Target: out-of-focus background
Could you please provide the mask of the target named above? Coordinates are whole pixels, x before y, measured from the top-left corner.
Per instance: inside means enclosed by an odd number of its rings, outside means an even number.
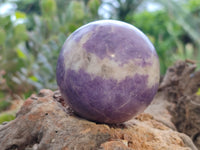
[[[200,66],[200,0],[113,0],[0,0],[0,115],[0,124],[4,121],[8,121],[14,118],[14,113],[4,113],[9,109],[14,110],[20,104],[14,100],[24,100],[32,94],[43,88],[47,88],[53,90],[57,89],[55,78],[55,72],[58,55],[65,40],[71,33],[79,27],[89,22],[101,19],[115,19],[124,21],[134,25],[143,31],[147,35],[154,45],[156,49],[160,59],[161,74],[164,74],[168,66],[172,65],[176,60],[183,59],[188,59],[195,62]],[[16,103],[13,107],[12,103]]]

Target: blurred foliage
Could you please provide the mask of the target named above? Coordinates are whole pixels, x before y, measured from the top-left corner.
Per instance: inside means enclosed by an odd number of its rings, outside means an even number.
[[[11,102],[7,101],[5,101],[1,100],[0,103],[0,112],[1,112],[7,109],[11,104]]]
[[[55,69],[58,55],[63,44],[67,37],[75,30],[79,27],[87,23],[92,21],[106,18],[122,20],[134,25],[142,30],[149,38],[153,43],[159,55],[161,67],[161,73],[164,74],[168,66],[178,59],[189,59],[196,60],[199,65],[200,57],[200,0],[175,0],[171,0],[167,1],[163,0],[80,0],[71,0],[67,1],[63,0],[21,0],[15,1],[10,0],[6,1],[0,1],[0,4],[8,2],[16,4],[17,8],[14,12],[7,15],[0,14],[0,103],[2,99],[11,100],[16,94],[23,98],[26,98],[35,91],[44,88],[57,89],[55,78]],[[148,11],[144,6],[149,3],[159,4],[160,8],[158,10]],[[4,107],[7,103],[2,103],[0,107]]]
[[[137,9],[144,0],[118,0],[114,1],[105,1],[105,5],[106,3],[109,7],[110,6],[111,11],[109,12],[112,19],[118,19],[116,20],[126,21],[126,17],[129,15],[133,15],[137,10]]]
[[[199,87],[196,93],[197,96],[200,96],[200,89]]]
[[[4,113],[0,114],[0,124],[2,124],[4,122],[10,121],[15,119],[15,116],[12,114],[7,113]]]
[[[154,4],[159,4],[162,9],[157,10],[152,12],[146,11],[137,12],[133,14],[133,12],[126,15],[125,21],[130,23],[134,25],[139,28],[147,35],[154,45],[156,49],[160,59],[161,70],[161,74],[164,74],[168,66],[172,65],[175,60],[182,59],[191,59],[196,61],[199,67],[200,53],[200,17],[199,19],[200,11],[200,0],[181,1],[177,1],[171,0],[167,1],[163,0],[153,0]],[[122,1],[125,3],[127,2]]]
[[[46,87],[53,89],[57,88],[55,80],[55,70],[57,59],[60,49],[67,37],[75,30],[82,25],[98,18],[98,9],[101,3],[99,0],[82,1],[78,1],[48,0],[37,1],[33,0],[21,0],[16,2],[19,6],[15,13],[7,16],[0,16],[0,67],[5,73],[2,78],[6,80],[4,84],[6,88],[1,88],[3,94],[6,92],[14,96],[16,94],[25,97],[29,96],[33,91]],[[14,20],[10,19],[14,17]]]

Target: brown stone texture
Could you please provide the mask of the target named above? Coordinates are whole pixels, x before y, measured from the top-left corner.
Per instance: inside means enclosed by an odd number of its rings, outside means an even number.
[[[197,148],[200,149],[200,93],[196,91],[200,90],[200,71],[195,71],[196,69],[196,64],[190,64],[186,62],[182,61],[178,61],[175,65],[169,68],[165,76],[163,81],[161,83],[159,93],[169,102],[168,109],[172,118],[171,117],[172,122],[176,127],[176,129],[180,132],[182,132],[190,136]]]
[[[15,120],[0,125],[0,149],[3,150],[197,150],[190,137],[183,133],[178,132],[177,130],[176,122],[172,122],[171,120],[176,120],[176,115],[174,115],[177,105],[174,101],[173,97],[169,96],[169,89],[170,83],[166,83],[166,76],[161,83],[161,86],[151,105],[145,110],[145,112],[122,124],[112,124],[114,125],[98,124],[81,118],[74,114],[72,109],[65,103],[58,90],[54,92],[47,89],[42,89],[38,95],[33,95],[25,101],[19,112],[18,112]],[[186,91],[193,93],[191,89]],[[195,129],[196,132],[199,129]],[[185,64],[185,62],[180,62]]]

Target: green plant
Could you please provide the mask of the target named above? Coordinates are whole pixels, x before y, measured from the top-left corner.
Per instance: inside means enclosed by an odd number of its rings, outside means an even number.
[[[199,67],[200,67],[200,61],[199,63],[200,57],[200,30],[199,28],[200,24],[200,20],[199,15],[200,17],[200,11],[199,6],[200,2],[198,0],[182,1],[178,1],[178,2],[174,0],[167,1],[161,0],[156,0],[164,6],[166,12],[167,12],[171,22],[173,21],[181,27],[183,33],[181,37],[176,39],[177,42],[178,40],[177,46],[179,46],[179,52],[182,51],[182,58],[184,59],[188,58],[191,59],[196,60]],[[177,55],[176,59],[179,58],[180,55]]]
[[[1,99],[0,104],[0,112],[1,112],[7,109],[11,104],[11,102],[7,101],[2,101]]]
[[[0,114],[0,124],[2,124],[4,122],[10,121],[15,119],[15,116],[12,114],[7,113],[4,113]]]
[[[101,4],[100,0],[88,1],[80,1],[48,0],[37,1],[29,0],[30,1],[20,0],[16,2],[19,6],[12,16],[15,16],[16,20],[11,20],[11,15],[4,17],[5,16],[0,16],[0,61],[0,68],[4,69],[5,71],[4,79],[6,79],[6,84],[10,90],[5,92],[12,95],[17,94],[21,96],[25,95],[25,97],[31,93],[42,88],[56,89],[57,88],[55,80],[55,69],[59,52],[66,38],[75,30],[82,25],[98,18],[98,8]]]

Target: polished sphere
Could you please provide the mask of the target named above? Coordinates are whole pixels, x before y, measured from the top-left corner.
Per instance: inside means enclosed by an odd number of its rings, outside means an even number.
[[[69,36],[65,42],[60,53],[58,60],[56,72],[58,85],[62,95],[66,101],[78,115],[89,120],[102,123],[121,123],[130,119],[139,113],[143,112],[146,107],[150,104],[158,89],[159,79],[160,74],[158,57],[154,47],[147,37],[137,28],[129,24],[120,21],[108,20],[101,20],[103,21],[98,21],[87,24],[78,29]]]

